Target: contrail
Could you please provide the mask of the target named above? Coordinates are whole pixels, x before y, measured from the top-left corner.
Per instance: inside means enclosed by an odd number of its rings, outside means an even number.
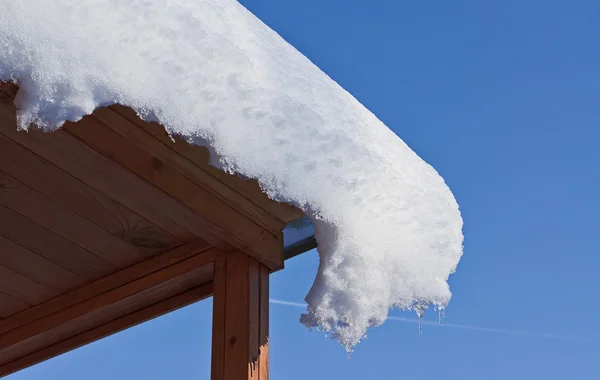
[[[422,325],[428,325],[449,328],[466,330],[490,333],[519,336],[523,336],[541,338],[563,340],[570,340],[594,342],[597,340],[574,336],[532,332],[492,328],[469,325],[446,323],[439,324],[441,323],[430,321],[422,321]],[[306,308],[306,304],[301,303],[270,299],[270,303],[279,305],[290,306],[300,308]],[[405,323],[419,324],[419,320],[410,318],[390,316],[387,319]]]
[[[306,308],[307,305],[305,304],[293,302],[283,301],[282,300],[270,299],[270,303],[275,304],[297,307],[302,308]]]

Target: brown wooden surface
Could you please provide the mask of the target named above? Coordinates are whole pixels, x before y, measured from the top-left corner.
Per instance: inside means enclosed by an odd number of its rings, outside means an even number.
[[[265,229],[276,235],[281,231],[285,223],[241,194],[224,182],[214,177],[212,173],[207,171],[205,167],[199,166],[165,144],[147,130],[151,127],[151,123],[145,123],[136,116],[137,122],[133,122],[110,107],[99,109],[93,114],[93,118],[99,121],[126,139],[131,143],[143,149],[156,160],[160,160],[164,165],[168,165],[200,187],[203,191],[207,191],[221,202],[221,207],[234,203],[239,206],[238,210]],[[153,127],[162,127],[157,124]],[[164,133],[165,138],[169,136]]]
[[[212,336],[211,363],[211,380],[220,380],[224,379],[225,364],[225,342],[226,338],[225,327],[226,305],[227,283],[227,259],[226,255],[221,255],[216,258],[214,265],[213,295]]]
[[[109,109],[115,111],[140,127],[177,153],[187,159],[204,172],[212,176],[206,178],[202,175],[205,186],[224,196],[229,199],[237,199],[237,197],[244,197],[260,208],[266,210],[280,222],[274,221],[270,216],[263,216],[267,219],[271,219],[270,223],[280,223],[285,224],[303,217],[303,213],[298,209],[289,205],[276,203],[271,200],[261,190],[256,181],[237,179],[233,181],[231,175],[215,168],[209,164],[209,150],[191,145],[186,141],[176,135],[170,137],[160,124],[143,122],[131,108],[113,104]],[[253,205],[245,204],[246,200],[240,200],[235,203],[240,203],[242,211],[248,209],[247,214],[253,218],[262,218],[255,214],[260,210],[252,210]],[[239,194],[233,195],[228,189],[224,189],[222,184],[226,184]],[[194,177],[201,177],[200,174]],[[186,166],[189,164],[181,163]]]
[[[0,265],[0,288],[2,288],[5,293],[12,297],[23,301],[30,305],[34,305],[54,296],[58,295],[58,293],[8,268],[4,266]]]
[[[0,169],[86,219],[92,221],[99,226],[138,247],[156,249],[166,249],[179,245],[181,241],[120,204],[64,171],[25,148],[0,135]],[[191,235],[183,235],[178,236],[187,240]]]
[[[24,185],[17,187],[20,195],[30,188],[37,194],[55,202],[55,208],[64,208],[106,231],[131,244],[130,254],[114,255],[123,260],[125,265],[145,254],[133,250],[157,246],[158,250],[171,248],[165,241],[177,244],[164,231],[182,243],[200,237],[223,250],[230,250],[234,247],[251,255],[271,269],[280,269],[283,265],[281,228],[292,219],[302,216],[297,209],[268,200],[258,189],[256,183],[223,173],[208,166],[206,155],[189,153],[204,152],[204,148],[191,146],[183,153],[181,144],[166,143],[164,129],[161,137],[157,124],[144,123],[138,118],[124,115],[126,108],[117,106],[97,110],[76,123],[67,122],[61,130],[51,133],[38,131],[22,132],[16,130],[16,109],[13,103],[17,88],[14,84],[0,85],[0,143],[17,154],[18,160],[12,159],[0,168],[6,175]],[[116,207],[117,214],[138,214],[150,226],[137,231],[139,238],[131,239],[122,229],[106,228],[106,211],[97,216],[85,206],[92,198]],[[71,177],[65,181],[50,180],[51,186],[46,186],[45,181],[31,174],[42,171],[38,166],[55,171]],[[60,189],[68,184],[78,194],[83,186],[85,195],[73,198],[62,196]],[[82,237],[85,248],[95,253],[88,238]],[[144,235],[143,231],[159,232],[160,236]],[[117,240],[111,238],[107,241],[119,244]],[[116,257],[106,260],[112,263]]]
[[[269,200],[255,183],[220,171],[209,165],[207,150],[190,144],[177,136],[170,137],[159,124],[143,122],[131,108],[115,105],[98,110],[75,123],[67,122],[60,130],[50,133],[31,128],[29,132],[17,130],[15,98],[19,87],[11,83],[0,83],[0,376],[27,366],[207,296],[213,291],[212,276],[229,279],[214,283],[215,293],[229,297],[215,299],[215,310],[228,311],[229,318],[215,324],[215,336],[239,337],[239,342],[216,353],[213,361],[242,360],[246,364],[216,368],[217,378],[238,378],[243,371],[245,378],[266,379],[268,372],[268,317],[263,308],[268,307],[268,272],[284,267],[282,230],[285,224],[303,215],[298,209]]]
[[[259,319],[259,347],[258,370],[258,380],[268,380],[269,376],[269,301],[270,297],[269,286],[269,277],[270,273],[267,267],[261,266],[260,269],[260,280]]]
[[[3,119],[0,132],[7,139],[27,149],[52,165],[62,170],[87,185],[94,190],[114,200],[119,204],[157,225],[182,241],[189,241],[196,236],[181,224],[195,222],[194,214],[166,194],[159,191],[154,187],[93,150],[73,137],[60,130],[52,133],[48,133],[33,130],[29,132],[16,131],[16,124],[15,111],[9,100],[8,104],[0,104],[0,115]]]
[[[135,246],[106,230],[89,221],[4,172],[0,171],[0,203],[28,219],[65,238],[98,257],[118,267],[124,267],[141,260],[155,253],[155,250],[147,250]]]
[[[84,282],[83,278],[78,276],[59,265],[9,240],[4,237],[0,236],[0,264],[14,271],[22,274],[26,277],[42,285],[59,292],[63,292],[83,284]]]
[[[44,352],[53,347],[49,352],[56,354],[85,343],[77,336],[87,336],[88,332],[99,328],[105,333],[106,329],[101,327],[123,317],[137,312],[150,306],[172,298],[204,284],[211,284],[214,273],[214,262],[217,252],[214,248],[210,248],[205,242],[197,241],[156,256],[85,286],[0,321],[0,376],[34,363],[26,358],[40,358],[38,352]],[[78,344],[71,348],[63,342],[71,341]]]
[[[10,296],[4,292],[0,292],[0,317],[5,318],[29,307],[26,303]]]
[[[95,114],[90,117],[85,117],[76,124],[70,123],[65,124],[64,130],[105,156],[109,157],[139,177],[170,195],[198,215],[196,226],[203,231],[210,231],[217,237],[254,256],[274,268],[282,266],[283,256],[279,262],[273,260],[273,253],[281,251],[283,247],[281,232],[283,225],[279,226],[278,235],[263,228],[254,221],[239,212],[239,208],[229,201],[223,201],[211,194],[179,171],[177,166],[134,144],[132,140],[136,138],[151,149],[158,144],[152,144],[140,136],[132,136],[131,141],[95,118]],[[120,131],[127,131],[129,123],[112,126]],[[210,236],[202,236],[211,242]],[[153,141],[157,140],[147,135]]]
[[[0,365],[4,364],[48,346],[113,320],[123,315],[129,314],[147,306],[181,293],[182,292],[203,284],[208,283],[212,280],[212,264],[208,264],[171,278],[172,273],[165,274],[169,279],[154,284],[156,279],[149,279],[149,282],[139,282],[145,289],[140,291],[139,288],[123,287],[111,292],[115,299],[100,297],[89,302],[85,302],[67,311],[57,313],[53,319],[46,318],[36,323],[42,330],[38,333],[20,341],[0,351]],[[68,321],[59,324],[54,322],[60,320]],[[24,329],[23,333],[31,333]],[[151,281],[154,285],[148,285]],[[116,300],[117,296],[122,298]]]
[[[208,283],[187,291],[168,299],[138,310],[130,314],[121,317],[77,335],[59,342],[15,360],[0,367],[0,376],[14,372],[84,345],[97,340],[111,335],[126,329],[206,298],[212,294],[212,283]]]
[[[113,271],[117,268],[99,257],[87,251],[74,243],[34,222],[11,209],[0,204],[0,225],[3,237],[37,254],[88,280],[96,279]]]
[[[264,326],[265,321],[264,314],[268,312],[268,299],[263,298],[269,293],[264,291],[268,286],[268,269],[250,257],[240,252],[233,252],[219,258],[216,264],[214,283],[213,322],[212,380],[226,380],[268,379],[268,331]]]
[[[125,285],[131,281],[158,271],[200,253],[205,253],[202,259],[210,260],[214,258],[214,252],[206,252],[212,249],[207,243],[201,240],[197,240],[173,249],[143,262],[120,271],[78,288],[46,302],[26,310],[10,318],[0,321],[0,339],[4,338],[7,333],[14,333],[20,327],[77,304],[89,299],[103,294],[120,286]],[[0,349],[9,343],[0,340]]]

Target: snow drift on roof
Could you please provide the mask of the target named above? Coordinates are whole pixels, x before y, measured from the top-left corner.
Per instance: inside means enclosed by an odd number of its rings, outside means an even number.
[[[301,319],[308,326],[320,326],[350,350],[363,336],[369,327],[383,323],[391,307],[418,309],[426,305],[446,306],[451,296],[447,282],[462,254],[462,221],[456,201],[441,177],[399,138],[360,103],[235,0],[52,0],[0,0],[0,80],[14,80],[20,85],[18,118],[21,128],[36,123],[51,131],[67,120],[75,121],[99,107],[117,103],[132,107],[147,120],[158,121],[172,133],[184,135],[200,144],[209,143],[216,153],[216,165],[258,180],[265,192],[276,200],[292,203],[305,211],[314,224],[319,247],[320,265],[314,285],[306,298],[310,309]]]

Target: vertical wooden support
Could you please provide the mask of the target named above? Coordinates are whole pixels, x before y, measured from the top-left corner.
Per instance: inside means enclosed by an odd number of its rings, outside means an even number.
[[[234,252],[220,254],[215,263],[213,313],[212,373],[211,380],[268,380],[268,359],[269,269],[244,253]]]
[[[259,336],[259,343],[260,347],[258,363],[259,373],[258,380],[268,380],[269,376],[269,296],[270,298],[269,289],[269,280],[270,270],[266,266],[262,265],[260,267],[260,301]]]

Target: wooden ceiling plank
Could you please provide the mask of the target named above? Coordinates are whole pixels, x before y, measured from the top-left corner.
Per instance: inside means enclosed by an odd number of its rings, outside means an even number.
[[[0,357],[4,357],[3,350],[8,348],[13,345],[28,338],[42,333],[66,322],[80,317],[105,306],[113,303],[161,283],[175,277],[183,275],[191,270],[208,264],[214,261],[214,251],[210,251],[203,254],[194,256],[141,278],[132,281],[94,297],[36,320],[31,323],[9,331],[0,336]]]
[[[290,205],[274,202],[261,190],[257,182],[239,177],[232,179],[233,176],[214,167],[209,164],[209,154],[207,149],[202,147],[192,145],[178,136],[169,136],[162,125],[152,122],[153,123],[144,122],[131,108],[116,104],[108,107],[122,115],[152,135],[164,144],[188,159],[200,168],[221,182],[226,183],[243,196],[249,199],[263,209],[269,212],[284,224],[303,217],[303,212],[299,209]]]
[[[69,174],[4,136],[0,135],[0,169],[15,178],[87,219],[136,246],[153,249],[169,249],[182,243],[178,239],[106,196]]]
[[[282,237],[273,235],[242,215],[232,228],[229,214],[237,211],[227,208],[225,213],[218,212],[208,221],[204,215],[199,215],[201,210],[210,209],[213,202],[201,197],[199,193],[202,189],[195,185],[191,187],[179,188],[170,183],[160,182],[165,186],[171,187],[177,194],[189,197],[185,205],[157,188],[156,181],[165,181],[165,176],[158,176],[149,183],[141,179],[139,173],[134,174],[112,161],[115,157],[105,157],[62,130],[51,133],[35,132],[24,133],[16,130],[16,112],[13,102],[14,93],[6,86],[0,86],[0,112],[5,119],[4,128],[0,128],[0,133],[30,150],[76,177],[140,215],[184,241],[188,241],[172,231],[173,227],[183,228],[224,250],[232,250],[232,245],[250,254],[272,269],[279,269],[283,266]],[[153,171],[155,165],[161,165],[161,160],[151,160],[147,169]],[[190,199],[193,203],[194,211],[189,207]],[[85,118],[76,124],[86,123]],[[188,183],[194,183],[182,176]],[[154,217],[148,217],[148,213],[152,213]],[[79,128],[86,131],[90,128]],[[155,219],[159,214],[161,219]],[[100,141],[95,143],[107,143]],[[167,222],[168,226],[162,223]]]
[[[255,222],[276,235],[284,228],[285,224],[270,213],[230,187],[229,183],[240,179],[230,175],[225,182],[217,178],[176,151],[164,144],[147,131],[145,127],[140,127],[135,123],[110,108],[101,108],[96,110],[92,116],[131,142],[176,170],[223,202],[229,204]]]
[[[5,293],[30,305],[36,305],[60,293],[36,282],[0,264],[0,289]]]
[[[18,358],[69,338],[128,314],[136,311],[201,285],[212,281],[214,273],[214,267],[212,262],[196,267],[189,267],[189,271],[175,277],[169,278],[164,281],[112,303],[103,305],[96,309],[73,319],[66,320],[60,325],[43,331],[39,334],[31,336],[9,347],[0,350],[0,365],[7,363]]]
[[[0,264],[35,281],[52,289],[62,292],[69,290],[77,286],[82,285],[85,281],[82,277],[78,276],[53,262],[9,240],[4,237],[0,236]]]
[[[190,290],[171,298],[147,307],[127,315],[68,339],[62,341],[4,365],[0,366],[0,377],[5,376],[27,367],[56,356],[89,343],[114,334],[121,331],[147,321],[206,298],[212,294],[212,282]]]
[[[121,268],[153,255],[157,250],[143,250],[131,244],[96,225],[9,175],[0,170],[0,203],[8,207],[31,220],[101,258]]]
[[[5,293],[0,291],[0,317],[6,318],[28,308],[31,306],[24,302],[14,298]]]
[[[204,260],[210,261],[216,253],[208,244],[200,239],[190,242],[127,268],[114,273],[64,294],[20,313],[11,318],[0,321],[0,338],[8,332],[69,307],[112,290],[129,282],[143,277],[196,255],[202,256]]]
[[[6,238],[38,254],[72,272],[90,281],[112,272],[117,269],[117,267],[65,239],[14,211],[0,204],[0,224],[2,227],[2,235]]]
[[[214,235],[218,236],[264,263],[272,269],[283,267],[283,245],[281,233],[277,236],[262,228],[253,221],[237,211],[234,207],[219,200],[161,160],[133,144],[101,122],[91,117],[85,117],[76,123],[66,123],[63,129],[78,138],[97,151],[120,164],[143,179],[169,194],[203,218],[203,231],[212,231]]]
[[[115,163],[99,154],[76,139],[61,131],[50,133],[39,131],[21,132],[16,129],[15,106],[5,93],[0,99],[0,134],[21,145],[56,166],[66,171],[88,185],[119,203],[185,242],[193,240],[196,235],[183,225],[192,226],[197,224],[199,217],[163,192],[158,191],[155,187],[126,171]],[[6,86],[0,86],[1,95]]]

